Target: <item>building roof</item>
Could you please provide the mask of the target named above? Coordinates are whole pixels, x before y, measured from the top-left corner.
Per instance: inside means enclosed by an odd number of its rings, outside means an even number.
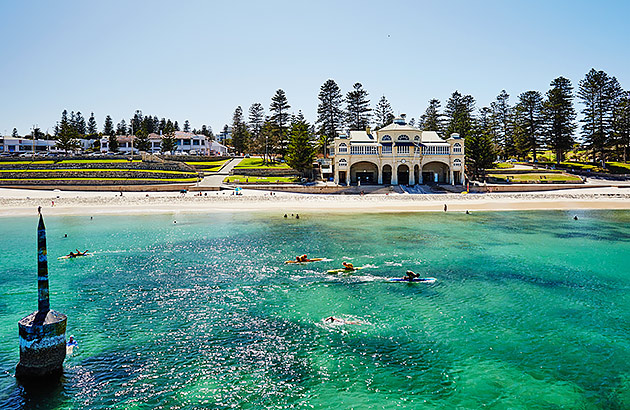
[[[422,131],[421,138],[421,142],[424,143],[442,143],[447,144],[445,140],[444,140],[439,136],[437,132],[433,131]]]
[[[388,125],[379,129],[378,131],[380,132],[387,131],[402,131],[417,132],[421,132],[421,130],[416,127],[410,125],[405,123],[406,124],[396,123],[392,123]]]
[[[349,139],[353,142],[376,142],[376,138],[373,134],[369,134],[365,131],[349,131]]]

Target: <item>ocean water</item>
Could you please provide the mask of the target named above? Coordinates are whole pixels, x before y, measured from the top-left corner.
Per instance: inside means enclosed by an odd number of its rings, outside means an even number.
[[[231,409],[318,409],[464,408],[523,409],[630,409],[630,211],[542,212],[408,213],[355,215],[333,214],[301,214],[300,220],[262,213],[167,214],[143,216],[47,217],[51,307],[68,315],[68,335],[74,335],[80,346],[66,359],[64,376],[58,385],[24,389],[13,377],[18,358],[17,320],[36,309],[36,218],[2,218],[0,225],[0,409]],[[386,278],[401,277],[407,268],[438,280],[433,284],[388,283]],[[340,267],[343,260],[366,268],[351,275],[328,275],[325,270]],[[305,265],[286,265],[282,262],[303,253],[328,259]],[[93,256],[72,260],[55,259],[76,248],[92,250]],[[330,315],[346,320],[346,324],[323,322]]]

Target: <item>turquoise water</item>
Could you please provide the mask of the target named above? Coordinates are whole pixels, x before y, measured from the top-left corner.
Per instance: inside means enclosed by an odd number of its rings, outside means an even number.
[[[47,217],[51,307],[68,315],[68,330],[79,342],[79,349],[66,359],[64,377],[58,386],[40,390],[24,390],[13,378],[18,357],[17,320],[36,309],[36,218],[3,218],[0,225],[0,408],[7,409],[32,408],[141,409],[163,408],[272,409],[298,408],[357,409],[382,408],[611,409],[630,408],[630,211],[580,211],[568,212],[439,213],[358,215],[301,214],[301,219],[284,219],[281,215],[233,213],[133,216]],[[384,278],[400,276],[407,268],[439,280],[434,284],[387,283]],[[337,276],[322,273],[340,266],[343,259],[366,268],[353,275]],[[283,265],[283,261],[301,253],[330,259],[306,265]],[[54,259],[76,248],[93,250],[95,256],[73,260]],[[322,320],[331,315],[361,324],[331,325]]]

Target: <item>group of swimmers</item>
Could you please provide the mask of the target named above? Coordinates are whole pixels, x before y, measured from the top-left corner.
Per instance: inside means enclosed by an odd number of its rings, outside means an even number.
[[[295,218],[296,219],[300,219],[300,218],[299,214],[295,214]],[[284,218],[288,218],[288,214],[284,214]],[[292,216],[293,218],[294,214],[291,214],[291,218]]]

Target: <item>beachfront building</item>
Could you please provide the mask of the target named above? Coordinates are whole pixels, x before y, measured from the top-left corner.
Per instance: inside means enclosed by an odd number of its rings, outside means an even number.
[[[174,133],[175,147],[174,154],[207,155],[227,155],[228,151],[227,147],[214,141],[203,135],[186,132],[177,131]],[[136,137],[131,135],[122,135],[117,137],[119,147],[118,151],[127,154],[131,153],[132,148],[134,153],[138,153]],[[148,135],[150,148],[147,152],[152,153],[157,153],[161,151],[162,136],[158,134],[152,133]],[[109,151],[109,141],[107,136],[101,137],[101,152],[105,153]]]
[[[57,141],[53,139],[48,140],[40,139],[33,139],[17,137],[0,137],[0,153],[13,155],[18,154],[55,154],[62,153],[65,152],[57,147]],[[87,151],[93,148],[95,140],[85,139],[77,139],[77,147],[76,151]]]
[[[338,184],[373,184],[396,185],[435,184],[464,184],[464,141],[457,133],[444,140],[434,131],[423,131],[406,123],[404,116],[396,118],[393,123],[373,132],[369,128],[364,131],[350,131],[345,135],[341,135],[334,140],[330,153],[333,160],[334,182]]]

